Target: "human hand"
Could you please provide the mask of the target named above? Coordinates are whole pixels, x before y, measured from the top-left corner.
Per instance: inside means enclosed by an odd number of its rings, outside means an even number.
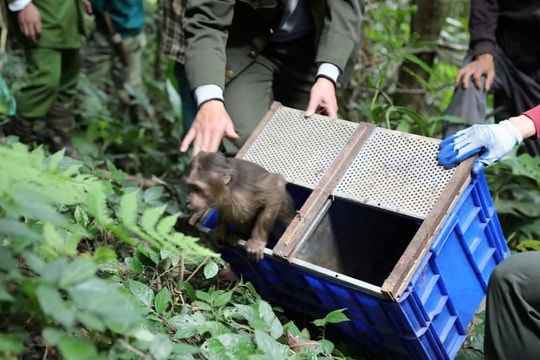
[[[231,140],[235,140],[239,138],[238,134],[234,131],[234,125],[230,117],[226,111],[223,102],[218,100],[210,100],[201,105],[196,115],[193,123],[181,144],[180,151],[185,153],[193,142],[193,156],[201,151],[210,152],[217,152],[224,136]]]
[[[492,124],[476,125],[460,131],[455,134],[445,139],[440,143],[438,157],[439,164],[447,168],[453,167],[462,161],[480,152],[480,155],[473,165],[472,172],[474,177],[486,167],[499,160],[510,152],[514,146],[520,143],[523,139],[521,134],[516,127],[509,120],[505,120],[497,124]]]
[[[471,77],[473,82],[478,89],[482,89],[482,78],[485,74],[486,80],[484,86],[485,91],[489,90],[495,77],[495,68],[492,54],[481,54],[476,57],[476,59],[459,70],[458,74],[455,81],[455,86],[461,86],[466,89],[468,88]]]
[[[313,86],[310,93],[310,100],[305,112],[305,116],[309,117],[316,113],[323,114],[333,118],[337,117],[337,113],[338,109],[334,83],[330,80],[323,77],[319,77]]]
[[[20,29],[23,35],[33,42],[33,43],[37,43],[41,34],[42,28],[41,18],[40,14],[38,10],[32,2],[29,2],[22,10],[18,12],[18,20]]]

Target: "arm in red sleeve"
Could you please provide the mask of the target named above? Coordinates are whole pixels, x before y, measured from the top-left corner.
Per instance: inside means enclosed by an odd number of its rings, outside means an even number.
[[[540,105],[537,106],[523,113],[532,120],[535,126],[536,130],[536,137],[540,139]]]

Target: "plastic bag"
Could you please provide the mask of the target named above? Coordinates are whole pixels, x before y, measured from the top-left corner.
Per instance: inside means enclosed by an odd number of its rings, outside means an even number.
[[[14,98],[11,94],[9,88],[5,82],[1,74],[0,75],[0,115],[6,115],[11,116],[15,114],[16,110],[16,103]]]

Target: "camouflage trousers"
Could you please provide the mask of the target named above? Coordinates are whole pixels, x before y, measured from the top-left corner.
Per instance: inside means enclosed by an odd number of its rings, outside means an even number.
[[[144,48],[146,44],[146,37],[144,33],[134,36],[122,38],[122,45],[127,57],[128,66],[124,66],[115,52],[110,36],[95,29],[91,34],[83,49],[82,55],[83,59],[82,66],[83,70],[90,80],[111,95],[115,94],[123,105],[130,105],[134,103],[136,98],[144,97],[144,89],[142,75],[142,57]]]

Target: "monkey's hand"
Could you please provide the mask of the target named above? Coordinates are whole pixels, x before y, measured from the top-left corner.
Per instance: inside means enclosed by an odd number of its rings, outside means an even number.
[[[263,259],[264,257],[264,250],[267,242],[261,239],[250,238],[246,243],[246,250],[249,258],[255,261],[259,261]]]

